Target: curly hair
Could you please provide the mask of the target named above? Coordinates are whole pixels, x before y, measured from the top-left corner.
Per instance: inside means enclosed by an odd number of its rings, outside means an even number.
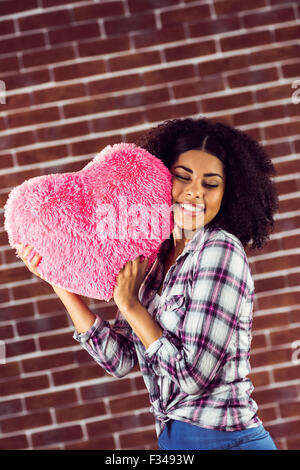
[[[204,118],[198,119],[187,118],[167,120],[140,137],[138,145],[144,148],[161,160],[169,170],[180,154],[190,150],[196,150],[200,149],[215,156],[223,163],[226,179],[225,190],[220,210],[214,219],[210,222],[206,228],[211,229],[218,227],[227,231],[236,236],[244,246],[253,249],[262,248],[269,237],[274,225],[273,217],[278,208],[278,197],[271,177],[276,174],[275,169],[270,159],[261,146],[257,142],[241,131],[219,122],[213,123]]]

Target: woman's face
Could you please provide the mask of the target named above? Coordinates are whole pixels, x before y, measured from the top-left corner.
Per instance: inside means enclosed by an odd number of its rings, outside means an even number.
[[[194,231],[210,222],[216,216],[219,211],[224,193],[225,187],[225,176],[222,162],[215,156],[200,150],[190,150],[179,155],[175,163],[171,166],[170,170],[172,174],[172,198],[174,218],[174,224],[181,228]]]

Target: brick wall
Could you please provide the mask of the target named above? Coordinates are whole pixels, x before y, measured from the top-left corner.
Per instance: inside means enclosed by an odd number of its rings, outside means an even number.
[[[300,274],[299,270],[300,222],[299,200],[300,106],[296,80],[300,80],[300,0],[213,0],[93,0],[6,0],[0,2],[0,66],[2,91],[0,106],[0,189],[1,208],[0,254],[2,263],[0,273],[0,338],[6,349],[6,363],[0,364],[0,449],[156,449],[153,417],[149,412],[148,396],[138,369],[119,381],[106,374],[72,338],[73,328],[60,302],[48,285],[31,274],[10,248],[3,226],[3,207],[10,189],[29,178],[50,173],[80,170],[104,145],[122,141],[131,142],[143,131],[168,118],[203,115],[239,127],[261,142],[271,155],[277,170],[276,182],[280,198],[280,209],[271,241],[262,251],[249,254],[256,286],[251,375],[255,385],[254,397],[259,405],[259,415],[281,449],[300,449]],[[114,304],[86,299],[91,309],[112,321],[117,310]]]

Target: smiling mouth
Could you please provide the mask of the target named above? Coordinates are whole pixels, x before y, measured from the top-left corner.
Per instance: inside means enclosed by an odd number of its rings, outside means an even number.
[[[194,216],[202,214],[205,212],[205,206],[202,204],[186,204],[178,203],[175,205],[178,205],[183,212],[189,215],[193,215]]]

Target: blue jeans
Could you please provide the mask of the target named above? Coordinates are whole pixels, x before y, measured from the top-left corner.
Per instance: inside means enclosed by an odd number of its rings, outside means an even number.
[[[226,449],[235,450],[277,450],[277,449],[269,433],[264,429],[263,425],[239,431],[221,431],[208,429],[180,421],[176,420],[169,420],[166,425],[158,440],[159,449],[164,450],[222,450]]]

